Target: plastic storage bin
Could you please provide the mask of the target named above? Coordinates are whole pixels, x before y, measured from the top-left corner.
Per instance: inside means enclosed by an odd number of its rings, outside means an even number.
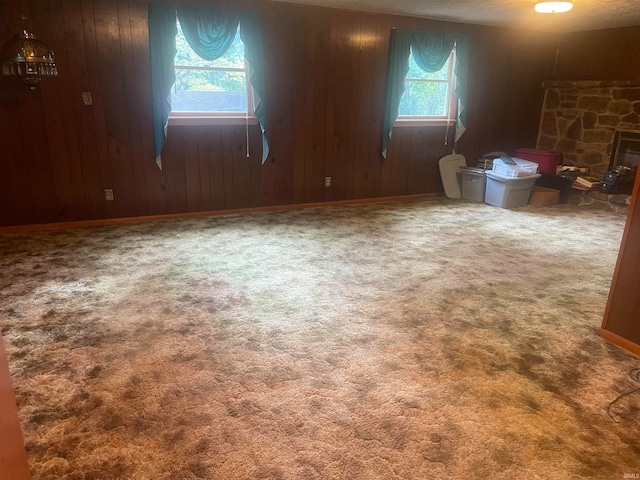
[[[486,179],[485,170],[478,168],[464,167],[460,169],[462,186],[461,190],[462,194],[462,198],[478,202],[484,202],[486,183]]]
[[[517,157],[537,163],[539,172],[545,172],[555,174],[557,166],[561,163],[563,153],[555,151],[546,151],[534,149],[516,149],[516,155]]]
[[[509,178],[530,176],[536,174],[539,166],[534,162],[514,157],[511,159],[517,164],[515,165],[509,164],[497,157],[493,162],[492,170],[497,174]]]
[[[528,203],[532,188],[540,174],[532,175],[524,177],[507,177],[500,175],[493,171],[486,171],[486,180],[485,203],[503,208],[514,208],[527,205]]]

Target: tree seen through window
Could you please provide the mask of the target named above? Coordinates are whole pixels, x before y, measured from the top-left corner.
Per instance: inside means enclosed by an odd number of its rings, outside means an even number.
[[[213,61],[204,60],[195,53],[189,45],[178,23],[178,32],[176,36],[175,83],[172,92],[172,111],[177,112],[206,112],[216,114],[245,114],[247,110],[247,80],[244,48],[238,29],[233,43],[227,52],[221,57]]]
[[[423,117],[445,118],[451,115],[450,108],[450,88],[452,88],[452,78],[453,52],[439,72],[427,72],[423,70],[416,64],[412,53],[409,58],[409,69],[405,81],[405,91],[401,98],[399,106],[399,117]]]

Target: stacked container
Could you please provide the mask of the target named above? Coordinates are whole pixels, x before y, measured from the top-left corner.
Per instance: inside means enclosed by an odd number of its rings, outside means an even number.
[[[485,203],[503,208],[514,208],[527,205],[528,203],[532,188],[540,174],[537,174],[538,166],[535,162],[513,157],[510,162],[502,158],[495,159],[493,162],[493,169],[486,172],[486,177]]]
[[[534,162],[538,164],[538,171],[548,173],[555,174],[557,167],[562,161],[562,153],[555,151],[545,151],[536,149],[524,148],[516,150],[516,157]]]
[[[464,167],[460,169],[461,173],[461,192],[464,199],[480,202],[484,201],[486,186],[486,173],[482,168]]]

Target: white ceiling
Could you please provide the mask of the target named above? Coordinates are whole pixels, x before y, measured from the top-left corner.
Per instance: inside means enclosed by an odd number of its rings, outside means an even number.
[[[640,0],[574,0],[574,8],[569,12],[561,14],[539,14],[534,11],[536,0],[274,0],[287,2],[369,12],[397,14],[466,23],[490,25],[557,32],[579,31],[628,26],[640,25]]]

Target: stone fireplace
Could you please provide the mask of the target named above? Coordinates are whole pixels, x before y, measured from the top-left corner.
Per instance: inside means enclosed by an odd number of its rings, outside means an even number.
[[[640,82],[608,81],[582,81],[578,82],[544,82],[545,94],[537,143],[537,148],[544,150],[555,150],[563,153],[563,163],[583,167],[589,167],[591,174],[600,178],[608,169],[616,130],[640,131]]]

